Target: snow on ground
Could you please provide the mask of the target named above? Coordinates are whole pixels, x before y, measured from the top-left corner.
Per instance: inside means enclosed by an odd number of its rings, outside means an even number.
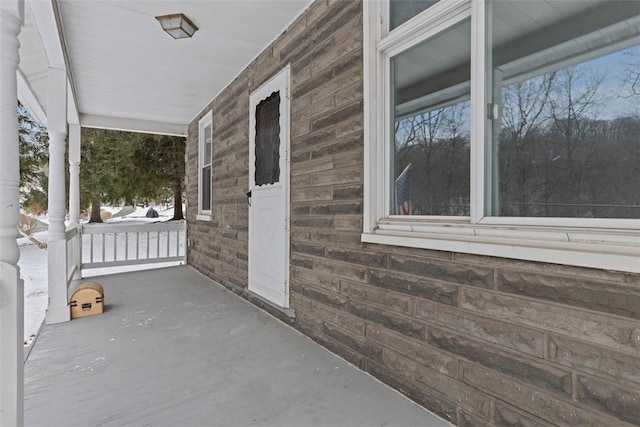
[[[108,220],[109,223],[114,223],[131,222],[131,220],[150,222],[165,221],[171,219],[174,214],[174,207],[156,206],[153,208],[158,212],[159,216],[158,218],[146,218],[146,215],[149,209],[148,207],[136,207],[132,211],[131,207],[126,207],[122,209],[128,213],[121,216],[116,213],[113,217]]]
[[[31,344],[44,320],[48,301],[47,254],[45,245],[48,240],[48,227],[49,221],[47,216],[41,216],[36,219],[40,222],[36,230],[31,236],[23,236],[17,239],[20,252],[20,259],[18,263],[21,271],[21,276],[24,281],[24,335],[25,345]],[[172,207],[160,206],[154,208],[161,214],[159,218],[145,218],[148,208],[122,209],[125,215],[117,216],[121,208],[105,207],[104,210],[112,213],[115,217],[104,222],[109,223],[141,223],[167,221],[173,217],[174,212]],[[144,270],[181,264],[177,262],[175,263],[149,264],[93,269],[84,272],[83,277],[89,277],[131,271]]]
[[[33,244],[26,245],[20,245],[20,259],[18,263],[24,283],[24,336],[25,344],[29,344],[37,333],[43,321],[48,302],[47,271],[47,251]]]

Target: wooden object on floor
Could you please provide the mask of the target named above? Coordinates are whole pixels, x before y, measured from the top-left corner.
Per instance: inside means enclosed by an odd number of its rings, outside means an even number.
[[[102,285],[96,282],[89,281],[81,284],[72,295],[70,303],[71,313],[71,319],[104,313],[104,291]]]

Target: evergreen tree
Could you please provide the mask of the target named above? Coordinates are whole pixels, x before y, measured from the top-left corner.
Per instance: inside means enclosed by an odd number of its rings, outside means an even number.
[[[174,215],[172,220],[184,219],[182,208],[182,193],[184,186],[185,164],[184,160],[185,148],[185,138],[175,136],[159,135],[148,135],[140,134],[141,138],[139,144],[136,145],[137,149],[134,159],[137,171],[144,184],[146,194],[156,194],[157,198],[164,198],[172,194],[174,201]]]
[[[120,202],[117,198],[112,198],[114,185],[112,180],[117,177],[114,168],[115,162],[120,159],[112,153],[114,144],[112,131],[104,131],[83,128],[81,140],[80,194],[81,207],[91,204],[91,215],[90,222],[102,222],[100,215],[100,209],[101,203]]]
[[[46,208],[48,203],[47,198],[47,181],[46,170],[48,162],[48,134],[45,128],[39,123],[34,120],[22,105],[18,102],[17,111],[19,126],[20,182],[19,180],[20,192],[23,206],[37,212],[43,212]]]
[[[90,222],[102,222],[99,216],[101,203],[107,203],[132,205],[137,204],[147,205],[151,201],[161,201],[173,196],[175,201],[174,219],[183,219],[182,208],[182,191],[184,184],[184,162],[185,138],[95,129],[83,129],[82,138],[81,187],[81,203],[85,206],[91,203],[92,211]]]

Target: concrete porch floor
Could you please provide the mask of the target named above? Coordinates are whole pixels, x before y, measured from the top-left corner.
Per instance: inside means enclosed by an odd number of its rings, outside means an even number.
[[[425,427],[449,425],[381,383],[319,346],[309,339],[187,266],[91,278],[104,286],[106,306],[104,314],[74,320],[67,323],[44,327],[25,366],[25,426],[159,425],[176,426],[420,426]]]

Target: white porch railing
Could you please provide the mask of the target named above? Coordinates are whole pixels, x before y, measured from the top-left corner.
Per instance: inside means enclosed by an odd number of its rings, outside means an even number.
[[[74,225],[65,231],[66,245],[66,263],[67,265],[66,272],[67,287],[68,289],[72,281],[76,277],[76,273],[80,274],[81,264],[81,229],[81,225]]]
[[[177,222],[164,222],[129,224],[88,224],[82,225],[81,238],[82,242],[81,249],[80,270],[98,268],[176,262],[186,262],[186,221]]]

